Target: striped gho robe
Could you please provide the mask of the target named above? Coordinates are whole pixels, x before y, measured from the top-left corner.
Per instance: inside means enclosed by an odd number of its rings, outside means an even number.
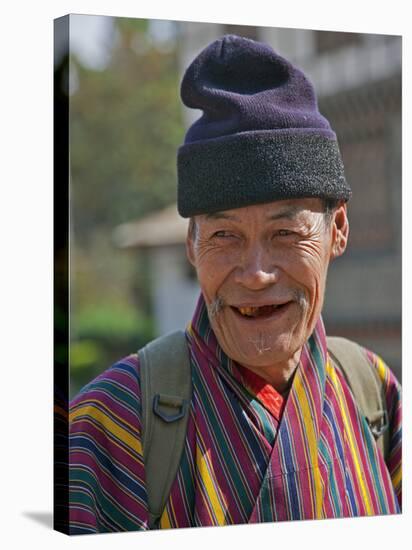
[[[334,367],[328,357],[324,327],[321,318],[304,348],[286,402],[279,408],[271,406],[263,391],[254,393],[244,381],[244,370],[224,354],[211,329],[204,301],[201,295],[192,321],[186,331],[192,366],[193,390],[187,434],[180,465],[160,521],[160,528],[168,528],[343,517],[399,513],[401,498],[401,414],[400,385],[382,359],[368,350],[364,352],[383,380],[390,422],[390,451],[385,462],[341,372]],[[70,420],[70,533],[74,534],[148,529],[147,495],[141,435],[141,396],[138,358],[135,353],[116,363],[84,388],[71,403]]]

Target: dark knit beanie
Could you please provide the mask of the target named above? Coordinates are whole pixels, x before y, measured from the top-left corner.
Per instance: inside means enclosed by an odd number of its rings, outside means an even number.
[[[202,110],[203,114],[187,131],[185,142],[178,150],[178,211],[184,217],[292,198],[314,197],[349,200],[351,192],[345,179],[343,166],[336,137],[327,120],[319,113],[314,89],[304,74],[266,44],[233,35],[227,35],[206,47],[194,60],[185,72],[181,86],[181,97],[186,106]]]

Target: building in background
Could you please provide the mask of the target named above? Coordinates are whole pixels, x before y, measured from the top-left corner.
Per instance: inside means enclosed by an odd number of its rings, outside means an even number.
[[[401,37],[393,36],[276,28],[177,22],[181,76],[192,59],[211,41],[228,33],[264,41],[301,68],[313,81],[318,96],[319,108],[329,121],[337,134],[345,166],[346,176],[354,192],[349,205],[350,236],[348,249],[343,257],[331,264],[323,313],[327,333],[351,338],[379,353],[401,379]],[[125,248],[145,248],[149,253],[153,276],[152,295],[158,334],[183,327],[191,317],[199,290],[191,267],[186,260],[184,243],[187,221],[180,219],[173,204],[170,208],[134,223],[124,224],[116,229],[115,238],[118,245]],[[183,107],[187,127],[202,113]]]
[[[179,216],[176,203],[171,206],[137,221],[120,225],[114,231],[114,241],[117,246],[127,249],[136,249],[137,253],[145,252],[150,271],[152,308],[156,331],[158,335],[164,334],[179,328],[184,329],[187,323],[191,318],[200,292],[194,269],[186,258],[185,242],[187,231],[188,221]]]

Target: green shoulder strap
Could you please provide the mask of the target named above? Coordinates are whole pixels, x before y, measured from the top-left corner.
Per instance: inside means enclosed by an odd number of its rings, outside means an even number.
[[[176,475],[183,450],[187,427],[191,397],[191,368],[184,331],[176,331],[154,340],[138,351],[140,364],[142,397],[142,442],[146,479],[150,528],[158,528],[160,517],[167,500],[174,479]]]
[[[366,420],[384,457],[387,458],[389,447],[389,442],[388,417],[385,397],[382,383],[375,369],[368,361],[361,347],[356,343],[341,337],[327,337],[327,345],[330,357],[335,364],[341,369],[358,405],[359,408]]]

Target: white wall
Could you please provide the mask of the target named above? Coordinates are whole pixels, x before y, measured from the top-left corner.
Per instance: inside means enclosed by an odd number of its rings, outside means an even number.
[[[176,329],[184,329],[192,317],[200,291],[197,281],[188,277],[188,269],[185,257],[185,249],[183,245],[152,248],[150,259],[153,279],[152,283],[153,301],[157,333],[161,335]]]

